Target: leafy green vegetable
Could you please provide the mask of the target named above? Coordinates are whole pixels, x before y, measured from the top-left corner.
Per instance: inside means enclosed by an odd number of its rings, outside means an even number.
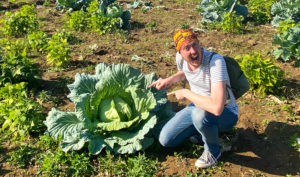
[[[237,5],[237,0],[202,0],[200,7],[201,5],[200,15],[204,16],[203,17],[202,21],[203,23],[207,23],[209,24],[215,21],[219,21],[217,22],[223,21],[223,19],[224,13],[228,12],[231,13],[232,11],[236,11],[236,15],[239,16],[243,16],[245,20],[246,19],[248,12],[248,11],[247,7],[241,5]]]
[[[247,5],[247,6],[252,14],[253,19],[254,23],[259,25],[260,24],[265,24],[270,22],[271,18],[271,7],[276,0],[250,0]]]
[[[0,55],[2,55],[2,58],[0,58],[0,85],[4,85],[3,84],[8,82],[12,83],[25,82],[29,82],[30,85],[35,84],[37,78],[39,78],[38,71],[34,64],[35,63],[31,61],[27,55],[25,44],[24,40],[19,40],[13,41],[6,38],[2,38],[4,39],[0,39],[0,45],[3,46],[0,50]]]
[[[174,114],[167,105],[166,90],[157,91],[155,88],[148,88],[148,85],[155,80],[155,74],[143,75],[137,69],[133,68],[128,65],[120,64],[108,66],[105,62],[96,66],[96,75],[76,74],[74,83],[68,86],[71,92],[68,96],[75,104],[75,112],[63,112],[53,108],[49,113],[45,123],[48,128],[48,132],[56,139],[61,136],[63,139],[61,145],[64,151],[75,150],[79,150],[89,141],[88,150],[93,154],[98,154],[105,148],[116,153],[133,153],[147,148],[154,142],[153,134],[150,130],[160,125],[158,122],[162,122]]]
[[[272,43],[274,44],[278,44],[281,46],[273,51],[273,55],[274,55],[276,59],[281,59],[284,61],[288,61],[291,59],[295,59],[297,64],[298,63],[300,62],[300,22],[293,27],[289,28],[282,34],[276,34],[273,38]]]
[[[78,10],[82,8],[83,6],[84,8],[92,1],[90,0],[56,0],[56,5],[57,5],[56,9],[58,10],[67,9],[69,11]]]
[[[10,12],[6,12],[5,15],[8,19],[1,19],[0,21],[1,27],[0,25],[0,30],[4,32],[4,34],[11,36],[19,36],[38,29],[39,24],[37,19],[36,12],[34,6],[26,5],[22,6],[20,10],[14,13]]]
[[[276,93],[282,85],[283,77],[284,72],[276,65],[269,59],[264,59],[259,53],[255,53],[252,55],[248,55],[236,56],[236,58],[245,74],[249,82],[250,88],[250,90],[255,90],[259,95],[263,96],[268,93]]]
[[[290,19],[294,20],[296,23],[299,22],[300,18],[300,1],[298,0],[282,0],[278,2],[273,4],[271,8],[271,13],[274,17],[271,23],[272,25],[277,27],[279,26],[279,22],[283,20]]]
[[[18,139],[22,140],[26,136],[27,136],[29,132],[40,132],[43,126],[42,121],[43,116],[41,107],[38,103],[31,99],[27,97],[26,83],[23,82],[15,85],[6,82],[5,86],[0,88],[0,122],[1,130],[4,131],[5,135],[11,136],[14,139]]]

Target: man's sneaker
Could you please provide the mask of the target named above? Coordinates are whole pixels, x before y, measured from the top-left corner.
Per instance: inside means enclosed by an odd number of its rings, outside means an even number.
[[[189,141],[194,144],[200,145],[201,143],[203,146],[204,142],[203,144],[202,138],[200,134],[196,134],[194,135],[189,137]]]
[[[199,168],[207,168],[217,163],[217,159],[221,156],[221,152],[219,153],[217,157],[214,157],[209,151],[205,150],[201,156],[200,159],[199,157],[195,163],[195,166]]]

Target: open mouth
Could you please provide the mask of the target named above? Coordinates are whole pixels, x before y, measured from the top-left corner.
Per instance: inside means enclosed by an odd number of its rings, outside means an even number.
[[[191,55],[191,60],[195,61],[198,60],[198,55],[193,55],[192,57]]]

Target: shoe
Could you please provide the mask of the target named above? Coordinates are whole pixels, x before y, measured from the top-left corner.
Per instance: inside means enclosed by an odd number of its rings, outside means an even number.
[[[209,151],[205,150],[204,151],[200,158],[199,157],[195,163],[195,166],[199,168],[207,168],[217,163],[217,159],[221,156],[221,152],[216,156],[218,157],[214,157]]]
[[[201,135],[197,134],[194,135],[189,137],[189,141],[194,144],[201,145],[199,144],[204,144],[202,140],[202,139]]]

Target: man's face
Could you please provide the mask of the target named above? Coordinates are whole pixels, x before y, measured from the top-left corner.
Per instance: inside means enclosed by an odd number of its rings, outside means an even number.
[[[201,48],[197,41],[192,41],[187,44],[181,47],[180,52],[181,56],[184,58],[187,63],[194,67],[199,67],[201,65],[202,59],[202,58]]]

